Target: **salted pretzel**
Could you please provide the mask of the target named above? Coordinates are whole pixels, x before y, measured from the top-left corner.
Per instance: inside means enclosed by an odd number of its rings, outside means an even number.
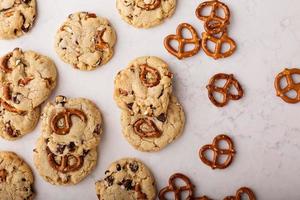
[[[217,0],[212,0],[214,1],[207,1],[202,3],[197,7],[196,11],[196,15],[200,20],[204,21],[204,27],[206,32],[210,34],[217,34],[223,32],[226,28],[227,24],[228,26],[230,22],[230,11],[228,7],[223,3]],[[211,11],[209,15],[207,16],[202,15],[203,10],[208,7],[211,7]],[[217,11],[220,9],[223,11],[225,16],[224,17],[218,16],[218,15]]]
[[[145,0],[140,0],[137,4],[138,7],[147,11],[154,10],[160,6],[161,4],[161,0],[152,0],[152,3],[145,3]]]
[[[244,94],[243,90],[240,84],[234,77],[232,74],[228,74],[221,73],[214,75],[210,80],[208,85],[207,86],[208,92],[208,96],[210,100],[214,105],[218,107],[222,107],[226,105],[229,101],[230,100],[238,100],[242,98]],[[223,87],[220,87],[216,86],[216,82],[219,80],[223,80],[222,79],[227,81]],[[220,102],[215,98],[214,93],[216,92],[222,94],[223,97],[221,102]],[[237,89],[238,94],[231,94],[230,91],[230,87],[233,86]]]
[[[147,65],[148,64],[144,64],[140,66],[140,70],[139,77],[141,81],[144,86],[149,88],[157,86],[160,82],[161,78],[161,76],[158,70],[154,68]]]
[[[55,114],[52,118],[51,121],[51,127],[54,133],[58,134],[59,135],[64,135],[68,134],[72,126],[72,123],[71,116],[74,116],[73,115],[78,117],[84,122],[88,121],[87,120],[87,118],[85,114],[81,110],[75,109],[67,109],[63,111]],[[63,125],[61,128],[58,124],[58,122],[61,120],[63,120]]]
[[[274,83],[277,94],[277,96],[278,96],[284,100],[285,102],[293,104],[300,102],[300,83],[295,83],[295,82],[291,76],[295,74],[300,75],[300,69],[294,68],[292,69],[286,69],[277,75],[277,76]],[[286,96],[288,92],[292,90],[294,90],[297,94],[298,95],[294,98]],[[281,87],[281,83],[280,85],[282,79],[286,79],[287,83],[287,86],[283,88]]]
[[[235,41],[229,37],[226,30],[223,32],[222,32],[220,37],[216,36],[218,35],[213,35],[206,32],[203,32],[202,35],[202,47],[205,53],[209,56],[214,58],[215,59],[225,58],[231,56],[235,51],[237,47]],[[213,51],[209,49],[208,44],[209,41],[215,44],[215,48]],[[227,51],[223,52],[223,46],[224,44],[228,44],[230,47]]]
[[[234,156],[236,152],[235,151],[233,142],[230,137],[229,137],[226,135],[219,135],[215,137],[212,144],[209,144],[202,147],[199,151],[199,156],[202,161],[203,162],[207,165],[211,167],[213,169],[224,169],[226,168],[232,163],[233,159]],[[229,146],[228,149],[223,149],[219,147],[219,145],[221,141],[225,141]],[[206,152],[208,151],[213,151],[213,160],[209,160],[206,156]],[[227,155],[227,158],[224,163],[220,163],[219,160],[218,161],[220,155]]]
[[[246,187],[243,187],[241,188],[237,191],[235,196],[228,196],[223,199],[226,200],[242,200],[243,195],[246,195],[247,196],[249,200],[256,200],[256,199],[255,195],[251,189]]]
[[[146,118],[140,118],[135,122],[133,126],[134,130],[134,132],[138,135],[143,138],[147,138],[160,137],[162,135],[161,131],[157,128],[156,124],[150,119]],[[149,130],[143,130],[146,126]]]
[[[168,52],[175,56],[179,59],[181,59],[193,56],[198,53],[201,47],[201,40],[198,35],[194,27],[191,25],[187,23],[181,23],[183,24],[179,24],[176,31],[176,35],[168,35],[164,40],[164,45]],[[183,33],[182,34],[183,29],[186,29],[191,33],[192,37],[190,38],[184,38]],[[194,45],[194,49],[187,51],[185,51],[185,45],[188,45],[186,44],[190,44]],[[178,43],[178,49],[174,49],[171,45],[172,40],[173,41],[177,41]]]

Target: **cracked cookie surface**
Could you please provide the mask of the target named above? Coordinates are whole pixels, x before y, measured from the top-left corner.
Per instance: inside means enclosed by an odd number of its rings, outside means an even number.
[[[38,106],[42,103],[48,98],[55,87],[56,86],[57,76],[56,66],[51,59],[47,57],[32,51],[23,51],[17,47],[11,52],[0,58],[0,98],[4,101],[15,108],[19,110],[26,111],[31,110]]]
[[[170,95],[172,91],[172,80],[173,76],[171,72],[169,71],[168,64],[159,58],[151,56],[145,57],[140,57],[136,59],[129,64],[127,68],[119,72],[115,78],[114,85],[114,98],[117,104],[121,109],[126,111],[131,114],[138,114],[159,116],[161,114],[166,112],[169,102]]]
[[[147,166],[137,159],[133,158],[125,158],[112,163],[106,171],[105,174],[105,178],[96,182],[95,186],[97,195],[99,200],[146,200],[154,200],[156,195],[155,181],[150,171]]]
[[[166,18],[170,17],[174,14],[176,7],[176,0],[116,0],[116,6],[123,20],[129,24],[135,27],[140,28],[149,28],[157,25],[162,23]]]
[[[0,3],[0,39],[13,39],[19,37],[30,30],[35,20],[36,14],[36,0],[1,0]]]
[[[22,199],[31,200],[34,198],[34,194],[33,187],[34,180],[32,172],[29,166],[16,154],[12,152],[6,152],[2,151],[0,154],[0,200],[18,200]]]
[[[35,166],[40,175],[44,178],[44,180],[54,185],[73,185],[78,183],[91,173],[95,167],[97,162],[97,148],[85,150],[81,153],[76,152],[77,147],[75,146],[72,147],[72,152],[71,150],[67,153],[63,152],[63,153],[52,152],[49,148],[47,144],[48,140],[42,137],[40,137],[37,142],[36,147],[33,154]]]
[[[141,115],[129,115],[125,112],[122,113],[121,119],[122,131],[124,136],[129,143],[136,149],[142,151],[151,152],[158,151],[162,149],[172,142],[182,134],[185,123],[185,117],[183,109],[176,98],[177,97],[172,96],[170,100],[169,106],[167,112],[159,117],[149,117]],[[157,132],[159,133],[153,136],[153,132]],[[139,123],[141,119],[143,123]]]
[[[93,70],[100,66],[104,65],[112,58],[114,50],[114,46],[116,41],[116,35],[114,30],[107,19],[101,17],[97,17],[95,14],[86,12],[79,12],[70,15],[57,32],[55,39],[55,49],[57,53],[64,62],[71,64],[74,68],[82,70]]]
[[[102,132],[102,119],[100,111],[95,104],[91,101],[87,99],[81,98],[67,98],[63,96],[57,96],[55,102],[49,102],[43,110],[42,119],[42,127],[43,137],[48,140],[48,146],[52,152],[57,152],[68,153],[70,150],[67,148],[61,149],[62,146],[76,146],[79,148],[77,150],[79,154],[82,154],[84,150],[96,148],[99,143]]]

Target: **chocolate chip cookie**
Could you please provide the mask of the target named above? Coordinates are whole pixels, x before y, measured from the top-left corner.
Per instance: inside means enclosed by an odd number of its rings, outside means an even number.
[[[149,28],[157,25],[162,23],[165,19],[171,17],[175,11],[176,5],[176,0],[117,0],[116,6],[123,20],[129,24],[135,27],[140,28]]]
[[[1,0],[0,3],[0,39],[13,39],[19,37],[30,30],[35,20],[36,14],[36,0]]]
[[[168,64],[159,58],[151,56],[145,57],[140,57],[131,62],[126,69],[123,70],[118,73],[115,79],[114,98],[117,104],[121,109],[126,111],[131,114],[140,114],[152,116],[158,116],[166,112],[169,102],[170,95],[172,91],[172,80],[173,76],[171,72],[169,71]]]
[[[156,196],[156,192],[155,181],[149,169],[142,162],[137,159],[133,158],[125,158],[112,163],[108,168],[105,173],[105,178],[96,182],[96,193],[99,200],[146,200],[154,200]]]
[[[2,151],[0,154],[0,200],[18,200],[22,199],[31,200],[34,198],[34,193],[33,186],[34,180],[32,172],[29,166],[16,154],[12,152],[6,152]]]
[[[93,70],[100,66],[104,65],[112,58],[114,50],[114,46],[116,41],[116,35],[114,30],[107,19],[97,16],[93,13],[83,12],[79,12],[70,15],[57,32],[55,39],[55,49],[57,53],[64,62],[71,64],[74,68],[82,70]]]
[[[182,134],[185,123],[185,117],[184,112],[182,106],[178,102],[176,97],[172,96],[166,113],[164,113],[157,117],[150,117],[142,115],[130,115],[125,112],[122,113],[121,121],[122,129],[123,134],[126,139],[132,146],[138,150],[143,151],[149,152],[158,151],[162,149],[172,142]]]
[[[26,111],[32,110],[37,107],[42,103],[48,98],[55,87],[56,86],[57,76],[56,66],[51,59],[38,53],[31,51],[23,51],[18,47],[11,52],[0,58],[0,98],[11,106],[19,110]]]

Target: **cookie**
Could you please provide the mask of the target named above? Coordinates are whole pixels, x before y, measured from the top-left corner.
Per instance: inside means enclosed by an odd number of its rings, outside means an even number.
[[[4,101],[18,110],[27,111],[31,110],[38,106],[46,100],[50,95],[52,91],[56,86],[57,76],[56,66],[51,59],[47,57],[32,51],[23,51],[17,47],[11,52],[0,58],[0,98]]]
[[[177,101],[176,97],[172,96],[170,102],[167,112],[165,114],[158,117],[149,117],[142,115],[129,115],[125,112],[122,113],[121,121],[122,129],[123,134],[127,141],[136,149],[141,151],[150,152],[158,151],[162,149],[172,142],[182,134],[185,123],[185,117],[183,109],[181,105]]]
[[[16,154],[12,152],[6,152],[2,151],[0,154],[0,199],[3,200],[32,200],[34,197],[34,193],[33,186],[34,180],[32,172],[29,166]]]
[[[95,167],[97,162],[97,150],[96,148],[84,150],[83,152],[79,154],[76,146],[66,146],[71,150],[66,153],[62,153],[52,152],[49,148],[47,144],[49,140],[42,137],[40,137],[34,150],[34,162],[37,170],[44,180],[54,185],[73,185],[78,183],[88,176]]]
[[[36,126],[38,122],[40,115],[40,107],[35,108],[34,110],[26,111],[20,111],[15,109],[4,102],[0,102],[0,137],[1,137],[7,140],[15,140],[19,138],[32,131]]]
[[[97,195],[99,200],[154,200],[156,196],[156,192],[155,181],[149,169],[140,161],[134,158],[125,158],[112,163],[108,168],[105,173],[105,178],[96,182],[95,186]]]
[[[102,132],[102,119],[100,111],[94,103],[87,99],[81,98],[67,98],[63,96],[57,96],[55,103],[49,102],[43,110],[42,119],[42,129],[43,137],[49,140],[48,145],[51,151],[56,152],[69,153],[68,147],[61,150],[61,146],[78,146],[78,150],[80,154],[85,150],[95,148],[99,143]]]
[[[36,14],[36,1],[34,0],[1,0],[0,3],[0,39],[13,39],[19,37],[30,30],[35,20]]]
[[[55,49],[57,53],[64,62],[71,64],[74,68],[82,70],[93,70],[100,66],[104,65],[112,58],[114,50],[114,46],[116,41],[116,35],[114,30],[107,19],[101,17],[97,17],[94,13],[83,12],[79,12],[70,15],[57,32],[55,39]]]
[[[176,6],[176,0],[117,0],[116,4],[117,10],[118,8],[119,13],[124,21],[133,26],[139,28],[149,28],[157,25],[162,23],[165,19],[170,17],[174,14]]]
[[[168,64],[159,58],[157,57],[148,56],[146,57],[140,57],[131,62],[126,69],[123,70],[118,73],[115,79],[114,98],[118,106],[122,109],[126,111],[131,114],[138,114],[159,116],[161,114],[166,112],[169,102],[170,95],[172,91],[172,80],[173,76],[171,72],[169,71]]]

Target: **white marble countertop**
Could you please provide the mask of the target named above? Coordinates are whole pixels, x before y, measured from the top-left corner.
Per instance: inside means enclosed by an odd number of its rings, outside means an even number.
[[[0,54],[2,55],[16,47],[34,50],[51,57],[57,65],[59,72],[59,85],[50,99],[59,94],[71,97],[84,97],[92,99],[102,109],[105,125],[104,137],[99,148],[100,153],[98,165],[91,175],[78,185],[67,187],[53,186],[43,180],[34,169],[37,200],[68,200],[95,199],[94,182],[104,176],[105,169],[112,161],[124,157],[133,156],[141,159],[151,168],[157,181],[158,188],[164,187],[167,183],[169,176],[175,172],[181,172],[191,177],[198,189],[197,194],[205,194],[215,199],[223,199],[226,195],[233,194],[240,186],[250,186],[255,192],[258,199],[275,200],[287,199],[292,200],[300,199],[300,135],[300,125],[299,121],[300,105],[289,105],[276,96],[273,84],[275,75],[285,67],[300,67],[300,0],[255,0],[223,1],[231,8],[232,16],[229,35],[234,38],[238,45],[238,50],[234,55],[226,59],[216,61],[206,56],[203,51],[191,58],[180,61],[166,52],[162,45],[164,36],[174,32],[179,23],[188,22],[195,26],[200,34],[203,30],[203,25],[194,14],[194,10],[201,1],[179,0],[175,15],[160,26],[147,30],[135,29],[122,21],[115,7],[115,0],[38,0],[39,14],[35,25],[31,32],[17,40],[7,41],[0,41]],[[143,55],[153,55],[161,57],[169,63],[174,74],[175,92],[185,109],[187,118],[186,126],[183,136],[163,151],[156,153],[142,153],[133,149],[122,136],[120,124],[120,111],[113,100],[113,79],[117,72],[124,67],[133,59]],[[90,11],[109,19],[117,31],[118,39],[113,59],[103,67],[91,72],[83,72],[73,69],[61,61],[54,51],[53,44],[55,32],[69,14],[78,11]],[[233,102],[221,110],[212,105],[208,99],[205,87],[210,77],[219,72],[234,73],[245,89],[245,96],[241,101]],[[212,170],[199,160],[198,151],[202,145],[210,143],[214,137],[221,133],[226,133],[234,138],[237,154],[232,165],[224,170]],[[15,142],[0,140],[0,150],[11,150],[21,155],[33,169],[32,152],[37,138],[40,133],[40,123],[34,132]]]

